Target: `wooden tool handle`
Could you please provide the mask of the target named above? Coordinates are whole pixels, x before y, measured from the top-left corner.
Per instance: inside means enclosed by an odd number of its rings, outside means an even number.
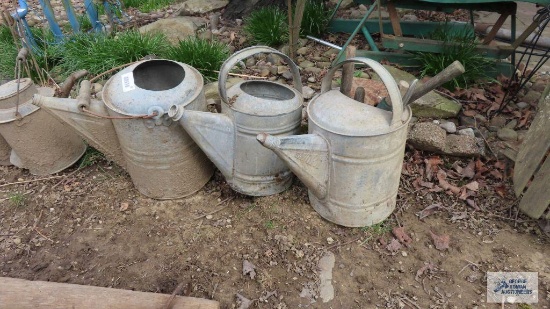
[[[412,103],[419,98],[423,96],[432,90],[447,82],[464,73],[465,71],[464,67],[459,61],[455,61],[442,71],[435,76],[431,78],[426,82],[418,86],[412,95],[409,102],[404,102],[404,104]]]

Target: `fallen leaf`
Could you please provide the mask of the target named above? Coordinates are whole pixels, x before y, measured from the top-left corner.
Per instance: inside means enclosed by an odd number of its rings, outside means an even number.
[[[467,110],[463,112],[463,115],[470,117],[473,117],[477,115],[478,113],[474,110]]]
[[[434,213],[438,210],[442,209],[442,205],[440,203],[437,203],[430,205],[425,208],[421,211],[417,213],[418,216],[421,220],[428,216],[433,214]]]
[[[465,210],[464,212],[454,213],[450,220],[453,222],[456,221],[468,218],[468,214]]]
[[[439,184],[441,187],[442,188],[447,191],[447,190],[450,191],[455,194],[459,194],[460,192],[460,188],[456,187],[457,186],[452,185],[446,181],[446,174],[443,170],[439,170],[437,174],[437,177],[439,181]]]
[[[240,302],[238,309],[247,309],[252,305],[253,301],[245,297],[238,293],[237,292],[236,297],[237,297],[239,302]]]
[[[480,209],[477,205],[473,199],[466,199],[466,202],[468,205],[476,210],[480,210]]]
[[[120,210],[122,212],[127,210],[129,206],[129,203],[125,202],[122,202],[120,205],[119,211]]]
[[[466,167],[462,169],[461,173],[462,177],[472,179],[475,175],[475,161],[471,160]]]
[[[425,175],[427,180],[432,180],[433,175],[435,172],[436,174],[439,169],[438,165],[442,164],[443,162],[440,157],[436,156],[434,156],[424,160],[426,167],[426,171]]]
[[[251,279],[254,279],[256,275],[255,268],[257,268],[253,264],[246,260],[243,260],[243,268],[242,272],[243,276],[249,275]]]
[[[418,282],[420,282],[420,277],[427,271],[428,271],[432,272],[436,270],[435,266],[431,263],[427,263],[416,272],[415,280]]]
[[[494,189],[496,193],[502,197],[505,197],[506,195],[507,190],[505,186],[506,185],[498,185],[500,186],[495,186]]]
[[[488,173],[491,175],[496,179],[498,180],[502,180],[503,178],[503,177],[502,173],[497,170],[492,170]]]
[[[393,235],[404,245],[408,247],[412,244],[412,238],[405,233],[404,227],[394,227],[392,231]]]
[[[463,186],[470,190],[475,191],[477,192],[479,189],[479,184],[477,181],[473,181]]]
[[[533,111],[529,110],[520,118],[519,124],[518,122],[517,128],[519,128],[524,127],[527,123]]]
[[[387,250],[393,253],[396,252],[402,248],[402,246],[399,241],[395,238],[394,237],[386,247]]]
[[[506,166],[505,162],[501,161],[497,161],[494,163],[494,167],[498,168],[499,169],[504,170]]]
[[[447,234],[439,235],[441,236],[434,234],[431,230],[430,233],[431,236],[436,249],[442,251],[450,248],[449,247],[450,238]]]

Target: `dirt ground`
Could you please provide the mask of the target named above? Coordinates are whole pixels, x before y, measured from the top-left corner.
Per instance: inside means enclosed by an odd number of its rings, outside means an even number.
[[[481,210],[475,211],[453,195],[415,190],[410,185],[424,165],[415,161],[418,153],[408,149],[405,163],[410,165],[403,176],[395,214],[382,224],[367,228],[343,228],[322,219],[308,204],[307,189],[298,181],[287,191],[274,196],[255,198],[239,195],[232,191],[218,173],[202,190],[188,198],[168,201],[153,200],[138,194],[125,171],[100,158],[92,158],[92,164],[72,173],[76,167],[61,173],[61,178],[0,187],[0,267],[2,276],[164,293],[171,293],[180,282],[185,284],[184,295],[213,299],[220,302],[222,308],[238,308],[237,293],[255,302],[250,308],[497,308],[501,305],[485,303],[485,271],[539,271],[539,302],[531,308],[548,308],[550,304],[550,268],[548,238],[542,234],[536,224],[520,215],[516,218],[516,201],[508,190],[504,198],[489,190],[480,189],[476,200]],[[328,252],[335,253],[335,265],[333,271],[334,299],[325,304],[318,297],[318,260]],[[386,245],[393,237],[391,230],[401,225],[412,239],[410,246],[390,251]],[[15,167],[0,167],[1,184],[37,178]],[[430,233],[450,236],[449,249],[440,251],[436,247]],[[420,220],[419,211],[433,204],[441,204],[438,211]],[[255,274],[243,274],[243,260],[255,265]],[[444,166],[456,161],[446,158]],[[513,304],[504,308],[519,308]]]

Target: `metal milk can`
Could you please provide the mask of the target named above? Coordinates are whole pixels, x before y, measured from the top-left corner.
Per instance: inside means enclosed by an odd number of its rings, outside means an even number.
[[[399,89],[391,74],[377,62],[366,58],[351,58],[338,64],[330,70],[322,81],[321,94],[310,102],[307,108],[309,119],[308,134],[295,136],[277,137],[267,134],[259,134],[257,138],[266,147],[274,151],[309,189],[309,196],[312,207],[324,218],[337,224],[352,227],[367,226],[381,222],[391,214],[395,207],[406,141],[408,124],[412,114],[409,107],[404,108]],[[350,62],[360,62],[369,66],[379,75],[387,88],[393,107],[393,112],[383,110],[354,100],[342,94],[337,90],[330,90],[334,72],[344,64]]]
[[[191,110],[207,111],[203,85],[203,79],[197,70],[185,64],[168,60],[145,60],[129,66],[109,79],[103,89],[102,102],[89,99],[89,83],[83,82],[78,100],[35,97],[33,103],[43,107],[72,127],[95,147],[106,151],[128,171],[136,188],[143,194],[149,197],[159,199],[173,199],[187,196],[201,189],[212,175],[214,170],[211,163],[201,150],[184,130],[166,114],[171,105],[181,106]]]
[[[43,110],[31,103],[33,95],[39,93],[44,96],[54,96],[54,90],[46,87],[36,87],[30,78],[23,78],[11,81],[0,86],[0,164],[5,165],[12,164],[18,167],[29,169],[30,173],[36,175],[44,175],[56,173],[74,164],[85,152],[86,146],[80,137],[67,127]]]
[[[266,196],[284,191],[292,184],[293,174],[277,155],[257,143],[256,138],[257,133],[265,132],[282,137],[298,133],[302,114],[301,80],[298,69],[291,59],[274,49],[267,47],[250,47],[235,53],[223,64],[219,74],[218,90],[223,102],[221,114],[192,111],[186,108],[174,106],[169,112],[173,119],[179,121],[193,139],[219,169],[234,190],[247,195],[256,196]],[[270,53],[279,55],[287,62],[293,75],[295,89],[279,83],[261,80],[243,81],[226,90],[225,85],[228,73],[236,63],[258,53]]]

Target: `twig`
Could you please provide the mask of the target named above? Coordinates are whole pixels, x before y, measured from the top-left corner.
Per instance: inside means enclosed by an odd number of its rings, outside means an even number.
[[[170,297],[167,301],[163,307],[163,309],[170,309],[172,306],[172,304],[177,294],[179,294],[182,292],[184,285],[184,283],[180,283],[172,293]]]
[[[12,185],[22,184],[26,183],[30,183],[34,182],[47,180],[61,178],[65,176],[52,176],[50,177],[41,178],[30,180],[21,181],[10,183],[0,185],[0,188]]]
[[[194,218],[194,220],[200,219],[209,215],[211,215],[220,211],[228,207],[230,205],[228,202],[228,204],[218,209],[213,211],[199,216]],[[233,197],[229,197],[215,205],[214,207],[218,206],[224,203],[233,199]]]
[[[335,244],[324,249],[326,251],[327,251],[334,248],[347,245],[355,242],[359,240],[361,240],[362,237],[359,237],[355,239],[344,243],[341,243]]]
[[[406,301],[405,300],[409,302],[409,304],[417,309],[422,309],[415,303],[417,302],[415,302],[406,296],[405,295],[401,295],[402,298],[401,299],[402,301]]]
[[[55,242],[53,240],[42,233],[41,233],[39,229],[35,227],[34,230],[41,236],[53,243]]]
[[[241,77],[253,78],[258,79],[267,79],[267,77],[256,76],[252,75],[241,74],[235,73],[227,73],[227,75]],[[220,72],[216,70],[212,70],[212,72],[218,73]]]
[[[84,77],[90,73],[86,70],[79,70],[70,74],[65,80],[61,86],[59,90],[59,95],[57,96],[61,98],[65,98],[69,97],[70,92],[77,80]]]

